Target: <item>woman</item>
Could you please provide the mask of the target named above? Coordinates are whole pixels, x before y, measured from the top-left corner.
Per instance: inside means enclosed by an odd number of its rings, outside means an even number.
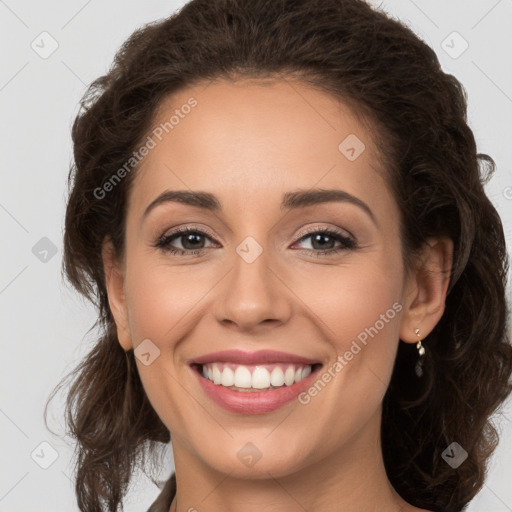
[[[149,511],[355,510],[452,512],[461,510],[483,486],[486,464],[498,441],[490,417],[511,392],[512,348],[506,336],[505,290],[507,262],[502,223],[482,187],[495,168],[492,158],[477,152],[473,134],[466,121],[466,97],[460,82],[442,71],[435,53],[408,28],[359,0],[192,0],[172,17],[137,30],[121,48],[109,73],[92,84],[73,127],[74,156],[64,234],[66,275],[75,288],[98,305],[100,335],[94,348],[77,369],[68,398],[68,423],[78,442],[76,490],[80,511],[116,510],[126,492],[134,468],[145,463],[145,448],[171,441],[176,469]]]

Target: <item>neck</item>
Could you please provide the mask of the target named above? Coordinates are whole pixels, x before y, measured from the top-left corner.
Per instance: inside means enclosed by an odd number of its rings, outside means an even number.
[[[250,479],[237,477],[232,474],[219,472],[199,459],[174,438],[173,447],[176,473],[177,493],[169,512],[213,512],[221,510],[225,512],[258,512],[262,510],[280,512],[295,512],[299,510],[342,510],[346,512],[409,512],[417,509],[403,500],[392,487],[385,472],[380,440],[380,417],[380,410],[355,437],[345,443],[341,449],[312,464],[277,478],[268,473],[268,478]]]

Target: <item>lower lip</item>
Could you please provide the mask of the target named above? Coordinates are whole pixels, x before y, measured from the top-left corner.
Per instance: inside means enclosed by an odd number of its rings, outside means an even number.
[[[249,415],[261,414],[274,411],[297,398],[297,396],[308,388],[318,372],[321,366],[317,366],[308,377],[290,386],[284,386],[273,390],[265,391],[239,391],[233,390],[221,385],[216,385],[208,379],[203,377],[198,371],[192,368],[206,394],[217,404],[221,407],[231,412]]]

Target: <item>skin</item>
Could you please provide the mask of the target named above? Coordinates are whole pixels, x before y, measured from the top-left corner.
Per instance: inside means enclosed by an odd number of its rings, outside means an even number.
[[[254,512],[263,510],[285,512],[310,510],[404,512],[421,510],[405,502],[393,489],[385,474],[380,441],[382,405],[400,340],[415,344],[419,327],[421,339],[426,338],[443,314],[450,269],[454,244],[447,238],[431,239],[422,256],[423,266],[407,274],[402,266],[399,211],[369,129],[346,105],[323,92],[294,81],[219,81],[190,87],[164,100],[153,125],[166,120],[192,96],[199,104],[146,156],[131,189],[127,214],[125,255],[117,259],[107,239],[102,250],[109,298],[121,346],[127,351],[149,338],[161,353],[148,367],[137,360],[140,377],[151,404],[171,432],[178,491],[170,510]],[[206,396],[187,362],[212,351],[237,348],[248,351],[274,349],[317,359],[327,368],[348,350],[358,334],[378,320],[396,302],[403,307],[306,406],[294,401],[269,414],[239,415],[220,408]],[[346,202],[333,202],[301,208],[288,213],[279,208],[283,193],[314,188],[345,190],[365,202],[372,209],[376,223],[359,206]],[[215,236],[201,238],[204,249],[200,256],[179,256],[154,247],[158,238],[175,228],[188,226],[206,230]],[[214,212],[172,201],[158,206],[142,221],[144,209],[165,189],[212,192],[222,204],[222,211]],[[358,247],[329,255],[307,254],[322,251],[311,236],[300,240],[306,228],[335,228],[356,238]],[[337,147],[350,134],[355,134],[367,147],[356,160],[350,162]],[[254,238],[264,251],[253,263],[247,263],[235,250],[248,235]],[[249,441],[261,452],[261,459],[250,468],[241,462],[236,453]],[[188,240],[178,236],[171,245],[182,250]],[[337,240],[324,248],[341,247]]]

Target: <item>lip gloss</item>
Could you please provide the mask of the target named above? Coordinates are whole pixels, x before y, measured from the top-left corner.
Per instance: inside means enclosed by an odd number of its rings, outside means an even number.
[[[317,369],[314,369],[310,375],[296,383],[289,386],[284,385],[275,389],[259,391],[255,390],[239,391],[220,385],[215,384],[208,379],[202,376],[198,371],[192,370],[198,379],[200,384],[206,395],[218,405],[228,411],[241,414],[251,415],[267,413],[276,410],[295,399],[301,393],[311,386],[312,382],[316,377]]]

